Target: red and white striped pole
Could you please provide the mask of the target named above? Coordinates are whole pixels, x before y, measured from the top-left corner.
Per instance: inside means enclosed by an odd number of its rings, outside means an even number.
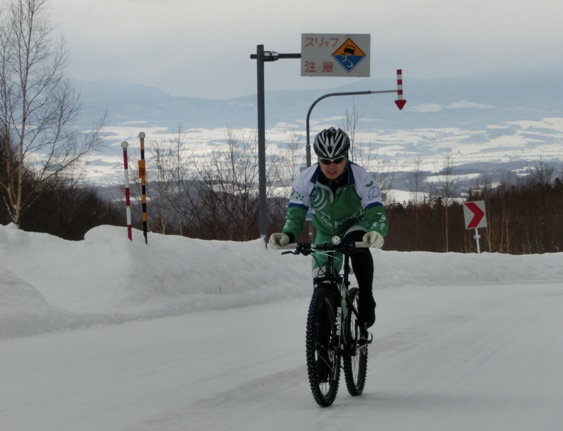
[[[403,97],[403,84],[402,73],[402,69],[397,69],[397,95],[398,97],[395,103],[399,109],[401,111],[406,103],[406,101]]]
[[[128,158],[127,154],[128,142],[124,140],[121,144],[123,149],[124,165],[125,194],[126,209],[127,231],[128,237],[132,242],[131,210],[130,207],[130,192],[129,185],[128,162]]]

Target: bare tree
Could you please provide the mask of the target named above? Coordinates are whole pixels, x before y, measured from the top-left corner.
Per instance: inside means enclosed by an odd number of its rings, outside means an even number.
[[[450,244],[449,245],[450,222],[449,217],[450,211],[450,205],[452,204],[457,192],[458,186],[458,176],[454,173],[455,167],[451,154],[446,154],[443,167],[438,177],[438,194],[442,202],[444,213],[443,223],[444,245],[444,251],[448,253]]]
[[[156,143],[153,148],[153,157],[155,168],[155,175],[153,179],[156,190],[156,198],[153,203],[158,214],[157,224],[161,233],[168,232],[167,227],[178,234],[184,234],[187,227],[191,225],[196,217],[197,211],[197,206],[195,199],[197,188],[197,178],[194,174],[190,174],[189,166],[193,158],[195,147],[188,149],[180,125],[173,139],[168,142]],[[168,226],[171,222],[173,226]]]
[[[420,201],[420,194],[423,193],[423,186],[428,173],[422,170],[422,158],[419,156],[414,160],[413,165],[413,169],[410,173],[407,178],[407,183],[410,190],[413,196],[413,204],[417,207]]]
[[[102,146],[102,140],[100,136],[101,122],[79,143],[79,134],[70,127],[79,110],[79,97],[70,85],[64,74],[66,58],[63,38],[55,38],[47,10],[48,0],[11,0],[0,23],[0,134],[6,138],[2,141],[5,157],[5,174],[0,179],[0,189],[11,220],[19,227],[22,214],[47,187],[63,177],[68,170],[85,156]]]
[[[281,154],[275,154],[269,157],[266,168],[268,185],[267,194],[267,208],[269,228],[278,229],[283,222],[286,213],[288,197],[290,193],[290,189],[293,182],[297,177],[302,169],[306,164],[306,155],[304,149],[304,145],[300,140],[300,136],[294,132],[290,132],[286,143]]]
[[[356,140],[356,133],[359,127],[359,121],[362,116],[362,114],[358,109],[356,101],[354,101],[351,111],[346,110],[343,128],[349,136],[351,142],[350,153],[350,160],[355,161],[360,157],[360,155],[357,149]]]
[[[292,131],[289,135],[282,155],[273,155],[268,158],[269,170],[268,181],[282,188],[289,188],[300,172],[301,167],[305,165],[305,153],[303,150],[303,145],[300,141],[300,136]]]
[[[357,137],[357,131],[361,126],[360,121],[362,114],[358,109],[355,100],[351,111],[346,110],[343,128],[350,138],[350,160],[363,166],[364,168],[373,173],[376,181],[379,185],[384,194],[391,189],[394,178],[394,172],[395,168],[394,164],[387,160],[377,158],[377,151],[373,150],[371,143],[363,146]]]
[[[288,154],[288,159],[289,165],[287,168],[287,178],[291,184],[295,180],[300,172],[300,167],[305,165],[305,152],[303,151],[304,145],[300,141],[300,136],[293,132],[291,132],[287,142],[286,147]]]
[[[555,176],[555,168],[541,159],[535,166],[531,174],[530,182],[538,200],[536,212],[537,222],[537,227],[538,231],[536,235],[537,244],[536,249],[543,253],[550,249],[550,239],[549,224],[550,214],[552,213],[550,200],[551,196],[551,185],[553,184]]]
[[[198,196],[199,208],[198,212],[200,229],[205,237],[233,240],[247,240],[255,237],[259,211],[257,187],[258,175],[257,140],[256,136],[247,137],[243,135],[240,140],[235,137],[233,132],[230,128],[227,132],[226,149],[213,152],[210,159],[197,167],[202,183]]]
[[[419,213],[420,195],[422,192],[424,183],[428,173],[422,170],[422,159],[420,156],[415,159],[413,169],[407,178],[407,183],[411,192],[413,195],[414,221],[414,233],[416,249],[418,250],[420,245],[419,224]]]

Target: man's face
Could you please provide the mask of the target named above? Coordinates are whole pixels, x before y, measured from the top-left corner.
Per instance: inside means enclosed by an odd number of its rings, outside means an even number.
[[[339,177],[344,172],[346,165],[346,157],[341,156],[334,159],[319,158],[319,164],[322,172],[327,179],[333,180]]]

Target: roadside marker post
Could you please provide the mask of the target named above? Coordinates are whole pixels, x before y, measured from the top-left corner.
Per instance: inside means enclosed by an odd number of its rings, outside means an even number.
[[[124,140],[121,144],[123,149],[124,167],[124,173],[125,195],[126,211],[127,233],[128,237],[132,242],[132,225],[131,220],[130,197],[129,179],[128,168],[128,153],[127,155],[128,142]]]
[[[476,241],[477,253],[480,254],[480,241],[481,236],[479,235],[478,228],[487,228],[487,223],[485,207],[485,201],[474,201],[472,202],[465,202],[463,207],[464,211],[464,217],[465,221],[466,229],[475,229],[475,233],[474,238]]]
[[[139,177],[141,180],[141,194],[142,212],[143,230],[143,234],[145,239],[145,243],[148,244],[147,233],[147,216],[146,193],[146,165],[144,151],[144,143],[145,133],[141,131],[138,136],[140,140],[140,154],[141,158],[138,163],[139,171]]]

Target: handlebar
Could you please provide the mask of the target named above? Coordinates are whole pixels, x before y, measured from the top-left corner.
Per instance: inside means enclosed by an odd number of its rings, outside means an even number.
[[[307,255],[314,251],[330,251],[339,252],[347,254],[351,253],[356,248],[369,248],[368,244],[364,242],[351,242],[347,243],[334,244],[330,243],[317,244],[309,243],[290,243],[279,247],[280,250],[292,250],[283,252],[282,254],[300,254]]]

